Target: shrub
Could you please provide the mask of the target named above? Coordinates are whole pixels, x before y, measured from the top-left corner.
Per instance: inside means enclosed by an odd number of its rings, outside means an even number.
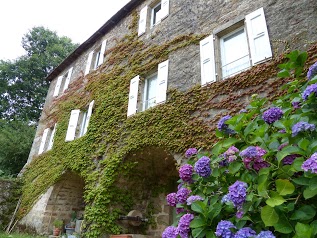
[[[190,193],[182,193],[180,201],[177,196],[173,196],[174,202],[169,204],[176,207],[178,221],[172,227],[166,228],[169,232],[173,231],[173,236],[182,238],[189,237],[206,238],[219,237],[233,238],[246,237],[295,237],[308,238],[317,236],[317,218],[316,214],[317,202],[317,133],[316,129],[317,119],[317,95],[313,85],[317,84],[317,76],[316,63],[309,70],[308,80],[302,74],[307,56],[305,52],[294,51],[287,55],[288,62],[279,66],[281,70],[278,77],[294,77],[292,81],[283,86],[284,94],[271,105],[267,105],[267,100],[253,94],[251,104],[237,115],[227,115],[220,120],[216,134],[219,139],[210,152],[199,151],[195,153],[186,152],[186,157],[190,157],[180,171],[181,177],[179,191],[186,189]]]

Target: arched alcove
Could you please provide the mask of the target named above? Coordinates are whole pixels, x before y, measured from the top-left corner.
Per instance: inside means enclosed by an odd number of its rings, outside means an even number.
[[[85,206],[83,197],[84,185],[84,180],[79,176],[75,173],[66,171],[61,177],[59,181],[55,184],[50,196],[48,200],[43,219],[43,229],[45,232],[50,234],[53,228],[53,223],[55,219],[59,219],[64,221],[64,224],[68,224],[72,218],[72,214],[76,213],[77,218],[78,217],[82,216]]]
[[[133,198],[133,205],[132,209],[140,211],[143,215],[150,220],[150,224],[139,227],[128,226],[127,223],[121,222],[125,229],[126,233],[132,233],[137,234],[144,233],[152,237],[161,237],[161,234],[164,229],[173,222],[173,209],[167,205],[165,197],[169,193],[176,190],[178,177],[178,172],[176,166],[176,161],[171,153],[159,147],[149,147],[133,152],[126,156],[123,165],[130,171],[127,173],[123,173],[120,177],[116,185],[131,194]]]

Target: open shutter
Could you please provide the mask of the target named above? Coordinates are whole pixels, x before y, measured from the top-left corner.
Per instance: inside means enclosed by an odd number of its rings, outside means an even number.
[[[80,110],[78,109],[71,111],[71,115],[70,118],[66,135],[65,141],[70,141],[74,140],[76,132],[77,124],[79,118]]]
[[[67,89],[70,82],[71,75],[72,73],[73,67],[69,69],[66,80],[65,81],[64,87],[63,90],[64,91]]]
[[[201,68],[201,84],[204,85],[207,83],[216,81],[215,65],[214,52],[214,48],[213,35],[211,35],[201,41],[200,42],[200,48]]]
[[[100,53],[99,60],[97,66],[97,67],[101,65],[103,63],[104,59],[104,55],[106,47],[107,40],[104,40],[102,43]]]
[[[161,2],[161,6],[160,15],[159,13],[160,20],[161,20],[168,16],[169,14],[169,0],[162,0]]]
[[[88,56],[86,67],[85,71],[85,75],[86,75],[90,72],[92,59],[93,57],[94,52],[92,51],[91,51]]]
[[[158,76],[157,83],[156,100],[156,104],[158,104],[166,101],[167,82],[168,80],[168,60],[166,60],[158,65]]]
[[[53,146],[55,133],[56,129],[56,125],[57,125],[56,123],[50,137],[49,142],[47,149],[47,150],[51,150]]]
[[[46,128],[44,131],[42,136],[40,145],[38,154],[42,154],[44,152],[46,141],[48,134],[48,133],[50,129],[51,128]]]
[[[83,136],[87,131],[88,127],[91,115],[92,115],[92,112],[94,104],[94,100],[89,104],[89,108],[88,109],[86,118],[84,127],[83,132]]]
[[[62,83],[63,76],[59,76],[57,80],[53,96],[55,97],[59,95],[59,91]]]
[[[139,75],[135,77],[130,81],[130,89],[129,96],[128,109],[127,116],[130,116],[136,113],[137,109],[137,103],[138,93],[139,79]]]
[[[146,21],[148,9],[148,6],[145,6],[140,12],[139,24],[138,31],[138,36],[140,36],[145,33],[146,29]]]
[[[261,8],[247,15],[245,19],[246,20],[247,32],[249,41],[252,64],[254,65],[268,58],[272,58],[272,53],[269,38],[266,22],[263,8]]]

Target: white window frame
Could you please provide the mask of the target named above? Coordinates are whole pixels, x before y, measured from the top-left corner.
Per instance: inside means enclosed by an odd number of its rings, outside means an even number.
[[[152,74],[145,79],[144,88],[143,93],[144,91],[144,95],[142,103],[142,111],[144,111],[150,108],[155,106],[156,104],[156,94],[154,98],[154,103],[150,106],[148,106],[148,101],[149,101],[148,97],[149,85],[149,80],[153,79],[155,76],[155,83],[156,85],[158,81],[158,73],[156,70],[156,72]],[[157,84],[156,86],[155,89],[157,88]]]
[[[60,95],[67,89],[70,82],[70,81],[72,74],[73,67],[71,67],[66,73],[58,77],[55,87],[53,95],[54,97],[58,97]]]
[[[150,27],[152,28],[156,25],[160,23],[162,19],[161,18],[160,14],[162,7],[162,3],[160,2],[158,3],[153,7],[151,9],[151,18]],[[160,7],[160,10],[156,12],[156,15],[155,13],[155,9],[157,8]],[[154,23],[154,16],[155,18],[156,21]]]
[[[236,29],[221,37],[220,40],[220,60],[221,64],[220,65],[220,69],[222,77],[222,79],[225,79],[233,76],[250,68],[251,66],[251,53],[249,47],[249,43],[247,35],[247,33],[245,25],[241,26]],[[228,75],[224,76],[223,72],[224,62],[224,52],[225,48],[224,43],[224,39],[225,39],[237,33],[242,30],[243,30],[243,34],[245,35],[246,44],[248,49],[248,54],[240,58],[241,59],[247,56],[248,56],[248,61],[249,65],[246,67],[239,70]],[[234,61],[229,63],[228,63],[224,66],[226,66],[234,62],[236,61]]]
[[[38,153],[39,155],[44,153],[52,149],[53,145],[56,128],[57,123],[56,125],[55,123],[54,127],[49,127],[44,130],[41,139]]]

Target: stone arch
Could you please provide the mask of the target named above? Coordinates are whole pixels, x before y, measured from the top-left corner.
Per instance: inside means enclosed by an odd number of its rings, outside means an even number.
[[[83,195],[84,189],[84,180],[80,176],[73,172],[69,171],[65,172],[54,186],[50,196],[47,203],[44,213],[43,222],[43,228],[44,233],[51,233],[53,227],[53,223],[55,219],[60,219],[64,221],[64,224],[68,224],[71,220],[73,211],[75,212],[77,217],[82,217],[85,207]]]
[[[162,232],[167,226],[172,224],[174,216],[174,212],[173,208],[169,207],[166,202],[166,195],[171,192],[175,191],[177,187],[178,174],[175,156],[171,153],[163,148],[159,147],[148,147],[129,153],[125,158],[122,166],[131,166],[130,172],[120,176],[116,185],[132,193],[134,205],[131,209],[140,211],[146,218],[150,218],[151,224],[144,232],[151,237],[161,237]],[[126,222],[120,222],[122,226],[126,229],[125,232],[137,234],[144,233],[139,227],[128,226]],[[150,213],[152,217],[148,217]]]

